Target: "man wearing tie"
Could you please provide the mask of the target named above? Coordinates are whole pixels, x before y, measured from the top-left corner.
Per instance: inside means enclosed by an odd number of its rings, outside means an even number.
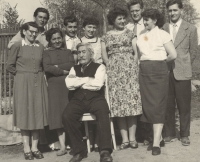
[[[163,27],[164,30],[170,33],[172,39],[177,52],[177,56],[176,60],[169,65],[170,72],[169,75],[169,89],[168,102],[166,116],[167,120],[165,126],[165,143],[169,143],[174,141],[176,136],[175,127],[175,106],[177,105],[179,111],[180,117],[180,133],[181,141],[182,145],[186,146],[190,145],[190,141],[188,137],[190,134],[190,126],[191,104],[191,88],[192,68],[192,64],[196,56],[197,52],[197,46],[198,42],[197,37],[197,31],[196,27],[189,23],[183,20],[181,17],[183,6],[182,2],[179,0],[171,0],[167,2],[166,7],[167,7],[170,20],[170,23],[166,23]]]

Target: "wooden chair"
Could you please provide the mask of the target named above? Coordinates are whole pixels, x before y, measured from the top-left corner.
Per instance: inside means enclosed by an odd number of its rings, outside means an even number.
[[[90,153],[91,152],[90,147],[89,133],[88,128],[88,121],[91,121],[96,120],[96,116],[90,113],[86,113],[81,117],[80,121],[83,121],[84,123],[86,136],[87,144],[88,153]],[[111,117],[110,116],[110,121],[111,133],[112,139],[114,150],[116,150],[116,142],[114,128],[113,121]],[[107,74],[106,76],[105,83],[105,96],[110,110],[110,104],[108,94],[107,78]]]

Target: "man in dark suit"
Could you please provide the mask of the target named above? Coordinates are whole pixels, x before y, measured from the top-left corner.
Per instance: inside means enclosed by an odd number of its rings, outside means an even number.
[[[98,122],[98,126],[100,142],[100,162],[112,162],[112,158],[110,154],[112,153],[111,144],[111,134],[109,116],[109,108],[107,103],[103,94],[103,90],[102,88],[104,84],[106,71],[103,64],[94,63],[92,60],[92,56],[94,53],[92,47],[87,43],[81,43],[77,45],[77,53],[79,64],[72,67],[65,81],[68,88],[72,94],[72,97],[65,110],[63,114],[63,123],[69,135],[74,155],[70,161],[71,162],[78,162],[87,156],[87,149],[85,143],[83,142],[82,135],[80,129],[81,124],[80,124],[79,120],[84,113],[93,113],[96,117]]]
[[[177,57],[175,61],[169,64],[170,71],[169,78],[170,76],[169,83],[169,91],[167,112],[165,128],[165,143],[169,143],[175,140],[176,136],[175,127],[175,106],[177,105],[179,111],[180,117],[180,134],[182,145],[186,146],[190,145],[190,141],[188,137],[190,134],[190,126],[191,104],[191,88],[192,68],[192,64],[196,56],[197,52],[197,47],[198,43],[197,36],[197,31],[196,27],[182,19],[181,15],[183,7],[181,0],[171,0],[167,2],[166,7],[167,7],[170,20],[170,23],[166,23],[163,28],[165,31],[169,32],[173,41],[175,48],[177,52]]]

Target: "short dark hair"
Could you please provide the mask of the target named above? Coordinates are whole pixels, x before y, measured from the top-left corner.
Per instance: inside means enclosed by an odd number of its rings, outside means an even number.
[[[49,20],[50,14],[49,16],[49,11],[47,9],[40,7],[36,9],[33,16],[36,17],[40,11],[41,12],[48,14],[47,15],[47,20]]]
[[[170,0],[166,3],[166,7],[168,10],[169,6],[176,4],[178,5],[179,9],[182,9],[183,7],[182,1],[180,0]]]
[[[25,23],[21,26],[20,31],[21,37],[24,38],[25,38],[25,35],[23,34],[23,30],[27,31],[28,30],[30,26],[38,29],[39,28],[37,24],[38,23],[33,22],[28,22],[26,23]]]
[[[67,26],[69,22],[71,23],[75,22],[79,23],[78,22],[77,18],[73,15],[71,15],[64,18],[64,25]]]
[[[83,22],[83,27],[85,27],[87,25],[94,25],[99,26],[99,21],[94,17],[86,17]]]
[[[61,30],[58,28],[53,28],[49,29],[46,33],[46,39],[48,43],[48,45],[52,44],[50,43],[51,41],[51,37],[52,39],[53,34],[59,33],[63,39],[63,34]],[[64,41],[62,46],[63,48],[64,45]]]
[[[130,10],[130,7],[134,5],[139,4],[141,9],[143,9],[144,5],[143,6],[143,1],[141,0],[130,0],[127,4],[128,9]]]
[[[157,20],[156,25],[157,26],[160,28],[164,25],[165,22],[164,17],[157,9],[147,9],[142,13],[142,17],[145,18],[151,18],[153,20]]]
[[[126,10],[122,8],[118,7],[116,7],[111,10],[109,12],[107,16],[108,22],[110,25],[114,25],[114,23],[117,17],[122,15],[126,17],[128,16],[126,15],[128,15]]]

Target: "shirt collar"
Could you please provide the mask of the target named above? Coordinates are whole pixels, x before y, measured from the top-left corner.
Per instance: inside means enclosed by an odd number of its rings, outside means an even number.
[[[137,24],[142,25],[143,23],[143,19],[142,17],[138,23],[137,21]]]
[[[22,39],[22,46],[26,46],[24,45],[31,46],[37,46],[38,47],[40,45],[34,42],[33,44],[28,44],[27,41],[26,43],[24,39]]]
[[[182,22],[182,21],[181,17],[176,23],[170,22],[170,23],[173,27],[174,24],[179,28]]]
[[[67,35],[66,34],[65,38],[67,41],[71,39],[77,39],[78,38],[77,35],[75,37],[71,37]]]

